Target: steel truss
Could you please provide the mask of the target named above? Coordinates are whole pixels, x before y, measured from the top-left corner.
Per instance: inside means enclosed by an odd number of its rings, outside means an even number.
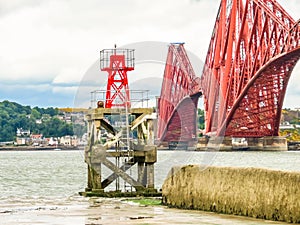
[[[299,21],[295,22],[291,16],[274,0],[222,0],[218,13],[201,79],[201,87],[203,91],[206,116],[206,133],[221,136],[248,137],[278,136],[282,106],[288,82],[293,69],[300,57],[300,38]]]
[[[183,43],[178,43],[174,44],[170,44],[168,52],[163,81],[161,90],[161,94],[158,100],[158,140],[167,142],[172,141],[189,141],[196,138],[196,124],[197,106],[199,94],[199,89],[200,79],[195,74],[184,47]]]

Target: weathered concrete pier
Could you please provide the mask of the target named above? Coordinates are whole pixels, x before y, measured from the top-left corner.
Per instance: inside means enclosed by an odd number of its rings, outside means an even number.
[[[172,168],[162,187],[163,203],[168,206],[189,209],[195,209],[220,213],[232,214],[270,220],[290,222],[291,223],[300,223],[300,172],[291,172],[277,171],[255,168],[210,167],[204,169],[198,165],[189,165],[176,168]]]

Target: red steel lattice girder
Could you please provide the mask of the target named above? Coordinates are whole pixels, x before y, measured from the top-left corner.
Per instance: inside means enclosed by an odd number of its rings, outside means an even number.
[[[222,0],[217,17],[201,79],[201,86],[203,91],[206,116],[206,133],[221,136],[250,137],[278,136],[281,111],[286,89],[290,75],[300,56],[300,43],[299,22],[295,22],[281,6],[274,0]]]
[[[195,74],[186,52],[182,43],[176,43],[169,46],[163,81],[162,85],[160,98],[158,100],[158,128],[157,132],[159,141],[188,141],[196,137],[196,124],[197,106],[199,94],[199,87],[200,79]]]

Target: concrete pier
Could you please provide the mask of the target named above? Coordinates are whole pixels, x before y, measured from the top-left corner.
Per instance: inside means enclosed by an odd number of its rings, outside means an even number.
[[[195,209],[207,211],[253,217],[256,218],[294,223],[300,223],[300,172],[286,172],[255,168],[210,167],[204,170],[198,165],[189,165],[176,168],[172,168],[162,187],[163,204],[173,207],[189,209]]]
[[[213,151],[228,151],[243,150],[266,151],[288,151],[288,146],[287,141],[285,137],[274,136],[272,137],[250,138],[245,138],[223,137],[202,137],[198,139],[197,150],[200,151],[212,150]]]

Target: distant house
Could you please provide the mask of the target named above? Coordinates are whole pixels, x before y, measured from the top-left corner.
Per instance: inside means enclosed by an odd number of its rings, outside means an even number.
[[[69,113],[65,113],[64,116],[64,121],[67,123],[71,123],[72,121],[72,116],[71,115],[73,114]]]
[[[67,123],[71,123],[72,122],[72,118],[70,113],[64,113],[64,115],[58,115],[55,117],[62,121],[65,121]]]
[[[16,140],[16,145],[25,145],[26,143],[26,138],[22,137],[17,137]]]
[[[43,135],[41,134],[31,134],[30,137],[32,140],[42,140]]]
[[[36,145],[37,146],[43,144],[43,135],[41,134],[31,134],[30,137],[32,145]]]
[[[64,136],[60,138],[60,144],[67,146],[77,146],[78,144],[77,136],[73,136],[67,135],[68,136]]]
[[[36,124],[42,124],[42,120],[40,119],[36,119]]]
[[[53,146],[57,146],[58,145],[58,141],[57,138],[54,138],[52,137],[47,139],[48,145]]]
[[[17,137],[22,137],[31,135],[30,134],[30,130],[25,130],[22,128],[17,128],[17,129],[16,133]]]
[[[72,136],[71,141],[71,146],[78,146],[78,141],[77,136]]]
[[[60,115],[58,115],[55,117],[62,121],[64,120],[64,116]]]

